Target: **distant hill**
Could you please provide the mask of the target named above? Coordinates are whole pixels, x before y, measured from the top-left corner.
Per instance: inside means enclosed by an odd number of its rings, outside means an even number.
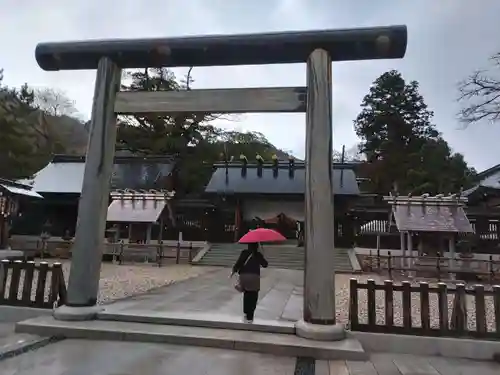
[[[69,116],[57,116],[45,115],[46,122],[44,132],[61,143],[64,148],[64,153],[74,155],[85,155],[86,151],[90,126],[90,120],[84,123],[77,119]],[[258,148],[260,152],[267,148],[267,152],[275,153],[280,160],[287,160],[290,155],[286,152],[277,148],[272,144],[267,147],[263,147],[261,151],[259,146]],[[125,153],[127,154],[134,154],[129,151],[123,149],[117,144],[117,153],[121,155]],[[240,151],[241,146],[232,145]],[[221,152],[223,149],[223,144],[221,141],[220,146]]]
[[[75,118],[66,115],[58,116],[45,115],[49,133],[57,138],[58,141],[63,145],[66,154],[79,155],[84,155],[86,151],[88,139],[88,132],[85,124]]]

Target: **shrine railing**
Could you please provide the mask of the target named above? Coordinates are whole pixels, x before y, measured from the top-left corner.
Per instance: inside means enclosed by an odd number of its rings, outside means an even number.
[[[15,261],[3,260],[0,263],[0,305],[42,308],[45,309],[52,309],[55,304],[62,305],[66,300],[66,285],[61,263],[54,263],[50,265],[46,262],[35,263],[31,261],[25,262],[18,260]]]
[[[352,331],[447,337],[467,337],[484,338],[500,340],[500,285],[486,287],[482,285],[467,287],[463,284],[452,286],[442,283],[431,284],[422,282],[417,285],[407,281],[396,284],[390,279],[381,284],[377,284],[374,280],[369,280],[365,283],[359,282],[355,279],[350,279],[349,324]]]
[[[410,256],[392,255],[390,250],[387,255],[383,255],[379,251],[370,251],[369,255],[359,256],[360,264],[363,271],[368,272],[372,272],[388,275],[391,280],[399,275],[411,273],[416,276],[431,277],[440,281],[446,279],[458,279],[466,281],[470,281],[485,282],[491,284],[495,282],[500,282],[500,260],[495,260],[491,254],[488,259],[460,258],[462,257],[453,258],[442,256]]]
[[[173,259],[177,265],[183,262],[191,264],[193,259],[202,247],[193,245],[193,242],[178,242],[172,245],[171,241],[165,242],[161,241],[156,243],[126,243],[122,242],[106,244],[105,254],[110,255],[113,261],[119,264],[123,264],[126,260],[143,260],[147,263],[152,257],[159,267],[163,265],[166,259]]]

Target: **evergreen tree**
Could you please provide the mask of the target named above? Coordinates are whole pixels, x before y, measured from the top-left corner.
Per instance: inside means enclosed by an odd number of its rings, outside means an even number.
[[[460,154],[453,154],[449,146],[431,122],[433,114],[428,108],[418,90],[418,84],[415,80],[407,84],[400,73],[393,70],[383,74],[375,81],[361,104],[362,110],[354,122],[356,134],[362,139],[361,151],[365,153],[369,167],[364,169],[367,175],[372,181],[372,190],[386,195],[391,189],[403,194],[410,193],[417,194],[426,192],[433,194],[451,192],[469,184],[474,173],[470,170]]]
[[[1,83],[2,76],[0,72],[0,177],[10,179],[15,179],[29,176],[36,171],[35,167],[36,161],[34,157],[34,134],[32,130],[33,113],[34,109],[30,105],[32,102],[32,97],[26,85],[18,91],[4,87]]]
[[[118,143],[124,146],[131,151],[146,154],[177,154],[182,156],[191,151],[189,147],[195,145],[202,139],[205,133],[213,128],[207,123],[218,117],[211,114],[201,113],[176,113],[178,114],[160,115],[139,114],[132,116],[123,116],[118,129]],[[166,68],[148,68],[143,71],[130,72],[126,78],[128,84],[121,85],[123,91],[173,91],[190,90],[189,86],[192,80],[189,74],[183,83],[179,83],[172,71]]]
[[[362,111],[354,122],[356,134],[362,139],[361,149],[365,154],[369,163],[379,164],[378,170],[384,169],[384,177],[378,180],[376,190],[386,192],[393,190],[404,191],[408,189],[406,176],[411,167],[419,163],[420,151],[424,140],[436,138],[438,133],[430,122],[433,114],[427,107],[422,97],[418,92],[418,84],[415,80],[407,84],[399,72],[393,70],[385,73],[376,80],[370,89],[369,94],[365,96],[361,105]]]

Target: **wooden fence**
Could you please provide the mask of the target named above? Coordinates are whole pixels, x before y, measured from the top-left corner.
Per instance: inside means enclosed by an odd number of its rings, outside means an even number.
[[[392,255],[390,251],[385,255],[381,255],[380,250],[376,251],[370,251],[369,255],[363,256],[361,260],[361,266],[364,271],[370,272],[387,273],[392,280],[397,272],[402,273],[412,272],[416,274],[425,274],[438,280],[449,279],[453,277],[457,277],[466,281],[472,280],[493,283],[500,280],[500,261],[494,260],[491,254],[487,260],[457,257],[453,259],[437,255],[433,257],[429,256],[412,256]]]
[[[0,263],[0,305],[31,307],[52,309],[54,304],[61,305],[66,301],[66,286],[62,266],[59,262],[50,265],[46,262],[37,263],[30,261],[17,261],[2,260]]]
[[[494,286],[487,289],[482,285],[477,285],[472,288],[468,288],[463,284],[458,284],[453,287],[449,287],[444,283],[438,283],[436,287],[422,282],[417,285],[413,285],[406,281],[396,286],[391,279],[382,284],[376,284],[374,280],[369,280],[365,283],[361,283],[354,279],[350,279],[349,319],[351,331],[356,331],[431,336],[466,337],[473,337],[495,339],[500,339],[500,286]],[[364,315],[367,318],[361,321],[360,316]]]
[[[116,261],[121,265],[128,258],[135,258],[144,257],[145,261],[151,257],[155,257],[155,262],[161,267],[164,259],[175,259],[175,263],[179,264],[182,259],[186,259],[188,263],[191,263],[199,248],[194,248],[192,242],[186,243],[177,242],[175,246],[165,244],[161,242],[157,244],[126,244],[122,242],[114,244],[106,244],[107,248],[106,253],[112,256],[114,261]]]
[[[164,259],[175,259],[176,265],[184,260],[190,263],[202,246],[194,246],[192,242],[183,242],[163,241],[159,243],[125,243],[122,241],[115,243],[105,242],[103,252],[103,261],[107,256],[121,264],[128,259],[148,259],[153,258],[156,263],[161,266]],[[24,261],[32,260],[36,257],[40,257],[42,260],[46,257],[54,257],[60,259],[67,259],[71,258],[71,247],[74,240],[53,240],[47,241],[37,239],[28,241],[15,241],[16,248],[23,252]]]

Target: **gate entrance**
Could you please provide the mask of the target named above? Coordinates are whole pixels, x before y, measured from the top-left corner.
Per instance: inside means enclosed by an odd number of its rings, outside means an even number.
[[[68,290],[67,304],[54,312],[57,319],[88,319],[94,317],[99,310],[96,305],[109,190],[115,146],[117,114],[202,112],[209,113],[306,112],[305,251],[304,297],[303,320],[297,323],[296,333],[306,338],[343,339],[344,331],[335,321],[334,254],[334,220],[332,174],[332,61],[361,60],[404,57],[408,35],[405,26],[371,28],[222,36],[213,36],[155,39],[44,43],[37,46],[36,57],[39,64],[45,70],[97,69],[90,133]],[[281,63],[307,63],[307,87],[214,89],[164,92],[120,92],[121,69],[155,67],[177,67],[276,64]]]

